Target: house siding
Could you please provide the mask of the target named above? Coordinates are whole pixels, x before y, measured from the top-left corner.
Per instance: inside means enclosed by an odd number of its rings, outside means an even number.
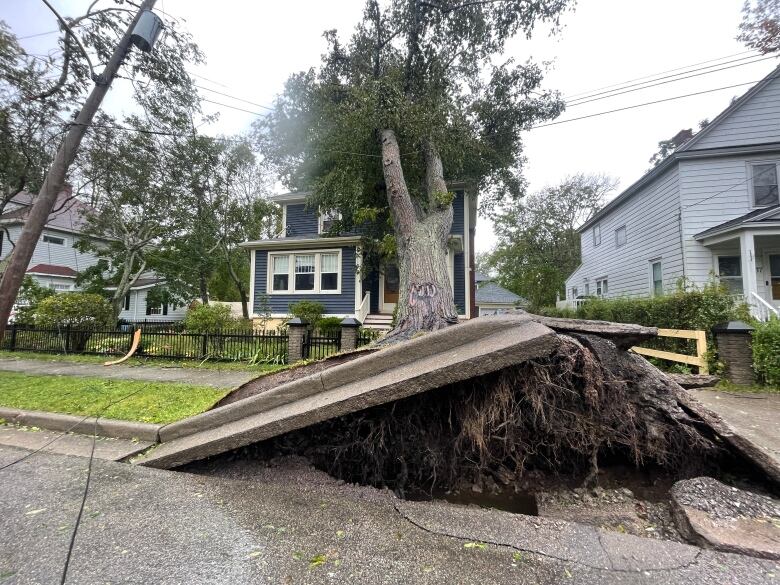
[[[711,148],[740,146],[780,142],[780,78],[776,78],[770,82],[726,118],[701,137],[689,150],[697,150]]]
[[[312,236],[318,235],[318,213],[314,209],[307,208],[306,204],[302,203],[300,204],[286,204],[286,219],[285,234],[287,237]]]
[[[456,253],[453,258],[453,292],[454,302],[458,310],[458,314],[462,315],[466,315],[466,297],[465,274],[465,255],[462,253]]]
[[[465,215],[464,211],[465,199],[464,191],[456,191],[453,201],[453,221],[450,233],[457,235],[464,235],[465,233],[464,229]]]
[[[77,271],[81,271],[97,263],[97,258],[92,254],[80,252],[73,247],[80,237],[76,234],[45,228],[42,234],[49,234],[66,239],[64,245],[46,243],[41,240],[37,243],[29,266],[40,264],[49,264],[69,267]],[[21,234],[22,225],[11,225],[7,227],[8,234],[2,233],[2,250],[0,254],[0,261],[5,260],[11,252],[12,246],[9,240],[9,235],[12,242],[17,242]]]
[[[289,305],[302,300],[308,300],[323,303],[327,315],[355,315],[356,256],[355,247],[350,247],[341,247],[342,259],[341,294],[266,294],[268,267],[268,250],[256,250],[255,255],[255,275],[253,307],[253,314],[262,314],[261,300],[264,294],[271,309],[272,314],[289,314]]]
[[[664,289],[670,289],[683,274],[683,258],[681,250],[679,214],[680,204],[677,167],[675,165],[598,222],[601,228],[601,245],[593,246],[593,230],[591,226],[581,234],[582,264],[567,280],[567,295],[571,295],[571,287],[577,287],[580,295],[585,294],[585,283],[589,284],[591,295],[596,293],[596,279],[608,278],[608,297],[650,295],[650,261],[660,258],[662,262]],[[615,232],[621,225],[626,227],[626,243],[620,247],[616,247]]]
[[[119,319],[127,321],[178,321],[183,320],[189,307],[185,304],[177,305],[170,304],[168,308],[167,314],[146,315],[147,303],[147,296],[150,289],[130,291],[130,305],[128,310],[123,309],[119,315]]]

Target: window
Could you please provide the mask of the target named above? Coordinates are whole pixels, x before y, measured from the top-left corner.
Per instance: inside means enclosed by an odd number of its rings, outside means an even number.
[[[720,280],[732,294],[743,294],[743,284],[741,270],[741,256],[718,256],[718,273]]]
[[[620,247],[626,244],[627,240],[626,231],[626,226],[622,226],[617,228],[615,232],[615,237],[616,247]]]
[[[340,212],[336,211],[329,210],[327,211],[322,211],[319,218],[320,226],[319,233],[326,233],[330,231],[333,226],[334,222],[341,220],[341,216]]]
[[[282,253],[270,253],[269,258],[269,278],[267,288],[268,293],[340,293],[341,253],[337,250],[328,250],[320,252],[310,251],[299,253],[288,252]]]
[[[770,264],[770,271],[772,300],[780,300],[780,254],[770,254],[769,258]]]
[[[124,309],[125,311],[129,311],[130,309],[130,293],[127,293],[124,299]]]
[[[43,242],[52,244],[61,245],[65,245],[65,238],[61,237],[44,234],[42,240]]]
[[[584,287],[584,296],[586,297],[590,296],[590,288],[589,283],[586,283]]]
[[[146,311],[146,315],[168,315],[168,303],[164,303],[161,305],[154,305],[156,306],[147,305]]]
[[[654,296],[659,296],[663,294],[662,264],[660,260],[651,262],[651,291]]]
[[[68,291],[72,290],[71,285],[67,284],[55,283],[49,283],[48,288],[55,291]]]
[[[601,244],[601,235],[600,224],[596,224],[593,228],[593,244],[595,248]]]
[[[329,253],[320,255],[320,289],[323,291],[333,291],[338,290],[339,262],[339,258],[337,253]]]
[[[596,296],[603,297],[607,296],[608,292],[608,282],[606,278],[596,280]]]
[[[272,259],[273,270],[272,287],[272,291],[287,291],[289,288],[289,255],[275,255],[271,257]]]
[[[571,298],[573,299],[577,299],[578,295],[578,289],[577,287],[573,287],[571,290]]]
[[[296,291],[313,291],[315,288],[315,254],[307,254],[305,255],[295,255],[295,276],[294,287]]]
[[[778,193],[778,176],[776,163],[752,164],[752,177],[754,204],[756,206],[765,206],[777,204],[779,200]]]

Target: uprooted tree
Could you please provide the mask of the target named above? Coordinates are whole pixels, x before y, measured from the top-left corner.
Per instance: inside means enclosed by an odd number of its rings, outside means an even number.
[[[448,278],[445,249],[453,218],[452,195],[444,178],[460,181],[479,192],[483,209],[521,195],[525,186],[519,171],[522,160],[521,131],[559,114],[564,106],[556,93],[540,90],[544,69],[530,62],[519,64],[510,59],[499,61],[508,41],[518,35],[530,36],[537,23],[547,23],[557,30],[558,18],[570,3],[566,0],[475,2],[460,0],[368,0],[362,19],[346,46],[333,30],[324,34],[329,46],[319,69],[291,76],[271,115],[256,124],[256,137],[263,154],[278,165],[282,178],[289,188],[314,191],[309,205],[341,212],[341,228],[370,223],[379,231],[373,235],[378,241],[392,229],[400,277],[399,313],[396,327],[386,340],[408,339],[418,331],[440,329],[458,321]]]

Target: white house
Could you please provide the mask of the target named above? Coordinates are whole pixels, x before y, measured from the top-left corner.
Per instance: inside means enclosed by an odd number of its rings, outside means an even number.
[[[59,292],[76,290],[75,282],[77,273],[97,263],[97,258],[92,254],[79,251],[74,246],[81,236],[85,221],[83,213],[91,209],[88,205],[72,196],[68,189],[60,193],[36,247],[27,272],[38,283]],[[34,195],[23,191],[15,196],[7,205],[0,219],[0,267],[4,264],[20,235],[25,221],[34,201]]]
[[[164,286],[165,281],[150,272],[138,278],[125,297],[123,307],[118,319],[130,322],[147,321],[179,321],[185,318],[188,307],[188,304],[164,303],[148,303],[148,294],[153,288]]]
[[[736,294],[743,295],[757,317],[764,319],[780,309],[780,201],[778,191],[780,172],[780,71],[779,67],[736,101],[689,141],[614,199],[600,212],[580,227],[582,263],[566,281],[566,299],[560,306],[574,306],[585,297],[643,296],[660,294],[673,288],[681,278],[700,286],[717,277]]]

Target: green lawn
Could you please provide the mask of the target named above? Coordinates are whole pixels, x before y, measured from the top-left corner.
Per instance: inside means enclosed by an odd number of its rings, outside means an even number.
[[[65,376],[30,375],[8,372],[0,372],[0,406],[23,409],[65,413],[79,415],[99,415],[109,418],[154,423],[169,423],[207,410],[227,394],[230,390],[186,384],[137,381],[111,380]],[[103,408],[132,393],[136,394],[111,406],[103,413]]]
[[[131,357],[123,365],[138,366],[177,367],[230,371],[244,371],[260,373],[269,373],[283,369],[287,366],[282,365],[266,364],[250,365],[245,361],[241,361],[179,360],[156,358]],[[13,352],[0,350],[0,358],[25,359],[35,359],[45,361],[64,361],[80,363],[97,363],[101,364],[107,361],[118,359],[119,356],[41,353],[22,351]]]

